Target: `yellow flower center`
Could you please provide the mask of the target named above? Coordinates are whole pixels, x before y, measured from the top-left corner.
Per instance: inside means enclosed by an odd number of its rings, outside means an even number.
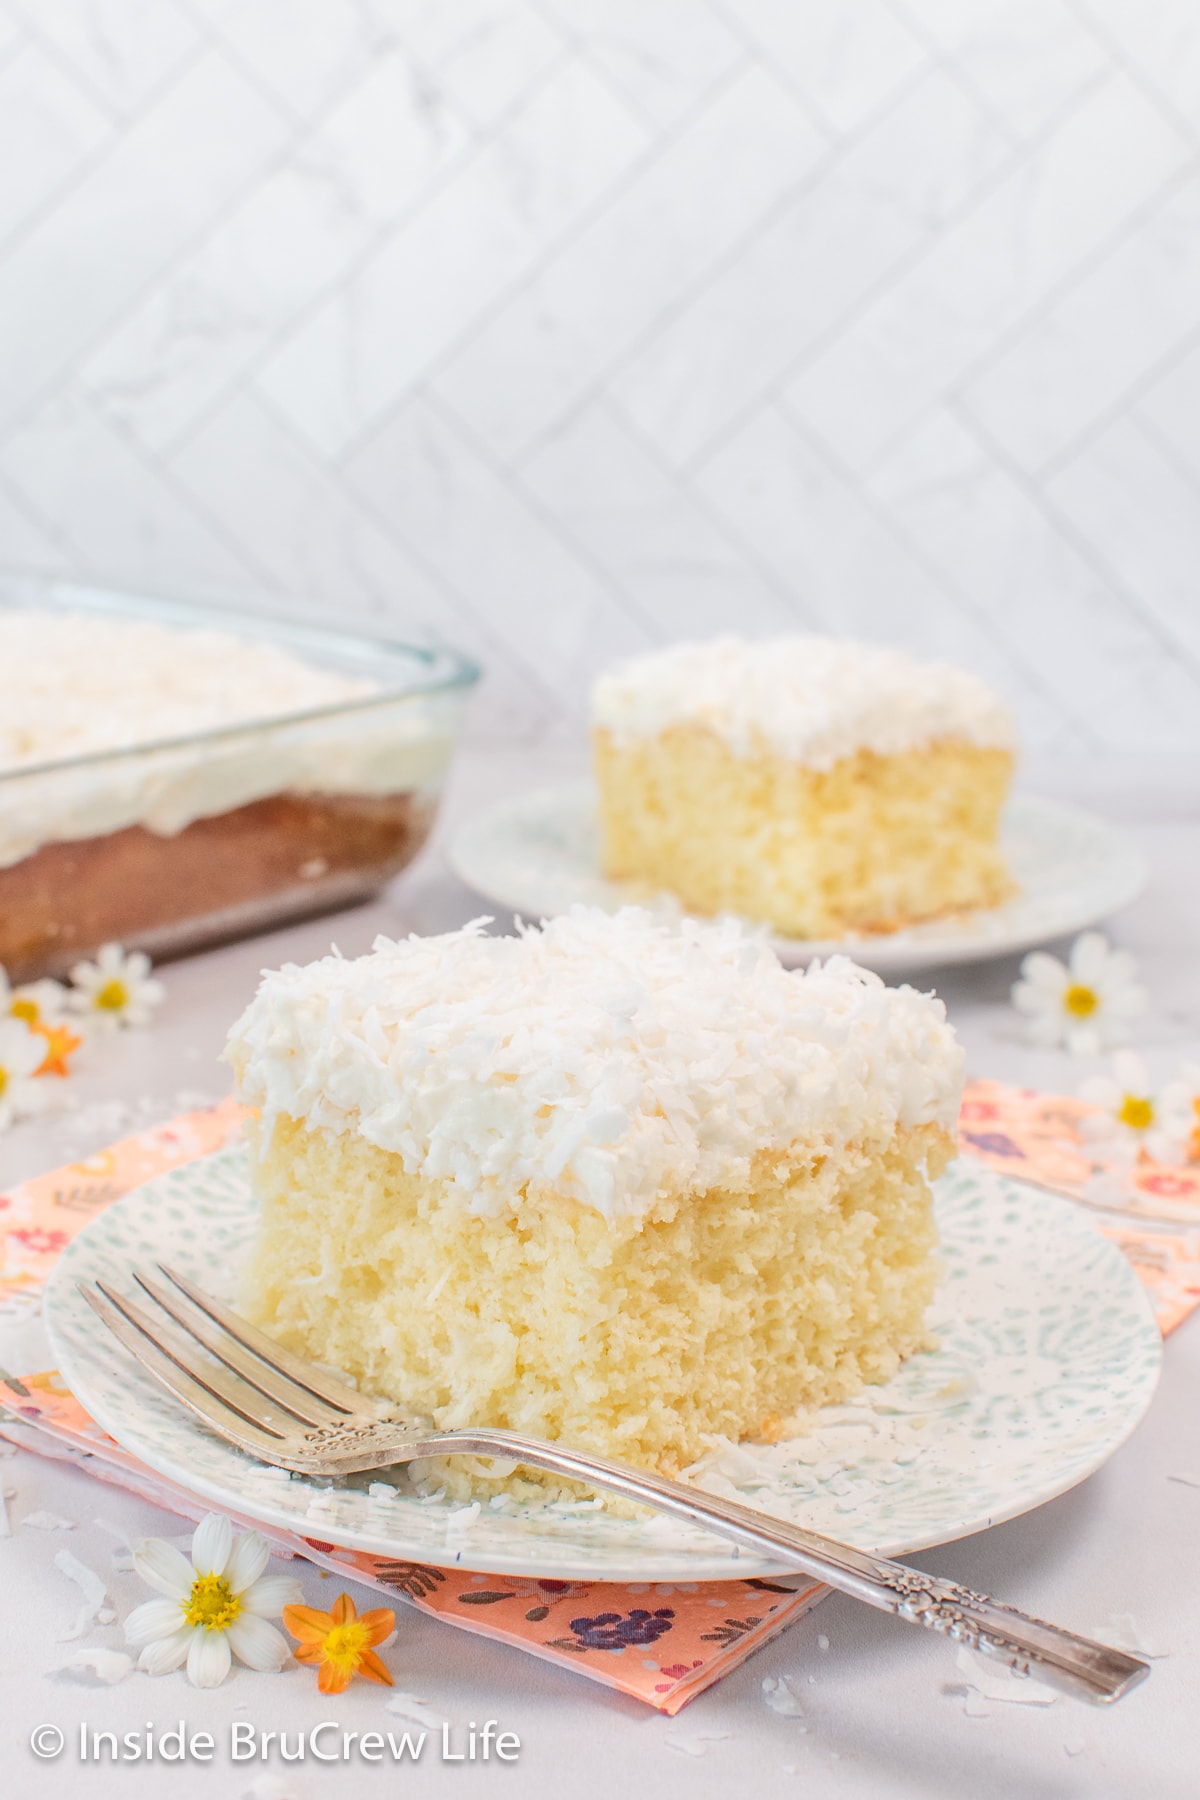
[[[1078,1018],[1090,1017],[1100,1005],[1100,997],[1091,987],[1076,983],[1068,986],[1064,993],[1063,1002],[1066,1011]]]
[[[11,1016],[31,1024],[37,1023],[41,1015],[36,1001],[29,998],[19,998],[12,1001],[9,1009]]]
[[[203,1626],[210,1631],[223,1631],[229,1628],[242,1611],[242,1599],[233,1593],[225,1577],[210,1573],[196,1578],[186,1600],[181,1602],[187,1625]]]
[[[335,1626],[326,1635],[322,1648],[324,1660],[332,1664],[341,1672],[355,1672],[369,1645],[369,1632],[361,1622],[355,1621]]]
[[[1144,1131],[1150,1127],[1154,1121],[1155,1111],[1153,1102],[1150,1098],[1126,1093],[1123,1097],[1121,1106],[1117,1115],[1119,1122],[1135,1130]]]
[[[0,1067],[0,1097],[2,1097],[9,1084],[9,1079],[8,1072],[2,1067]]]
[[[129,1002],[129,992],[124,982],[114,977],[97,990],[94,996],[94,1004],[97,1009],[108,1011],[121,1011]]]

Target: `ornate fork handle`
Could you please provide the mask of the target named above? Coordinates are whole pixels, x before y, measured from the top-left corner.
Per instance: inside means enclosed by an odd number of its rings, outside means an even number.
[[[313,1445],[312,1470],[330,1474],[441,1455],[466,1454],[515,1460],[601,1488],[715,1532],[741,1546],[812,1575],[852,1597],[1003,1661],[1017,1677],[1033,1675],[1050,1684],[1102,1704],[1119,1698],[1150,1672],[1147,1664],[1123,1652],[1069,1632],[956,1584],[835,1542],[806,1529],[658,1475],[507,1430],[469,1429],[418,1435],[390,1425],[365,1423],[319,1428],[305,1435]],[[302,1461],[293,1454],[286,1460],[295,1469]]]

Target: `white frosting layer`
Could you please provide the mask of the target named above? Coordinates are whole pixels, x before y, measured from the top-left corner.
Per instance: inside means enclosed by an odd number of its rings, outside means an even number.
[[[352,961],[333,957],[268,973],[227,1044],[243,1098],[271,1118],[285,1113],[314,1127],[353,1132],[400,1157],[407,1172],[451,1183],[470,1210],[491,1216],[520,1208],[525,1192],[544,1187],[573,1197],[611,1218],[642,1215],[663,1192],[696,1192],[744,1180],[756,1152],[817,1140],[834,1153],[849,1142],[932,1121],[955,1128],[964,1061],[939,1000],[906,987],[893,990],[843,957],[805,971],[785,971],[765,943],[732,921],[670,928],[634,907],[614,915],[579,907],[515,938],[488,937],[478,923],[448,936],[377,941],[373,953]]]
[[[1012,748],[1016,738],[1010,713],[979,678],[945,664],[920,662],[893,648],[818,637],[797,636],[749,641],[733,637],[676,644],[620,663],[597,679],[592,696],[592,722],[621,740],[653,736],[684,721],[704,725],[725,739],[739,757],[766,749],[821,770],[863,748],[886,756],[951,737],[981,746]]]
[[[136,823],[169,836],[193,822],[281,792],[389,794],[429,787],[441,774],[452,746],[418,697],[406,698],[386,709],[261,730],[262,722],[361,700],[381,690],[370,679],[319,669],[278,644],[207,630],[182,630],[133,617],[0,610],[0,867],[13,864],[45,842],[94,838]],[[251,735],[228,741],[204,741],[202,735],[244,725]],[[116,753],[171,740],[185,740],[171,748],[122,757]],[[38,773],[40,766],[77,758],[102,759]]]

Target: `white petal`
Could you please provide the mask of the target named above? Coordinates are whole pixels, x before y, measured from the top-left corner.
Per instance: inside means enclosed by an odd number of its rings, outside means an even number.
[[[232,1652],[246,1666],[259,1671],[278,1671],[291,1655],[290,1647],[279,1631],[260,1617],[243,1613],[230,1627],[227,1635]]]
[[[139,1543],[134,1550],[134,1568],[148,1585],[169,1598],[180,1600],[189,1595],[195,1578],[195,1570],[181,1552],[162,1540],[148,1539]]]
[[[125,959],[124,970],[127,979],[131,986],[143,981],[149,974],[151,967],[150,958],[143,952],[135,950]]]
[[[1146,1067],[1141,1057],[1132,1051],[1119,1051],[1114,1058],[1114,1068],[1117,1082],[1123,1095],[1147,1096],[1150,1091],[1150,1081]]]
[[[230,1557],[233,1539],[233,1529],[230,1520],[223,1515],[214,1513],[206,1516],[198,1525],[193,1539],[191,1553],[193,1567],[198,1574],[223,1575]]]
[[[1106,1151],[1123,1138],[1123,1129],[1109,1111],[1084,1117],[1078,1121],[1078,1132],[1081,1140],[1096,1149]]]
[[[1124,1093],[1129,1089],[1123,1089],[1119,1082],[1107,1076],[1100,1076],[1089,1079],[1080,1085],[1079,1094],[1081,1098],[1114,1114],[1121,1106]]]
[[[231,1668],[231,1652],[227,1631],[211,1631],[200,1626],[194,1635],[188,1652],[187,1665],[188,1680],[196,1687],[207,1688],[221,1685]]]
[[[269,1618],[278,1616],[285,1605],[301,1603],[303,1599],[303,1591],[299,1581],[293,1577],[277,1575],[264,1577],[251,1585],[241,1596],[244,1611],[260,1617]]]
[[[1034,987],[1058,995],[1068,983],[1068,970],[1058,959],[1044,952],[1032,952],[1023,959],[1021,966],[1021,976]]]
[[[235,1537],[223,1572],[233,1593],[239,1595],[256,1582],[265,1569],[270,1557],[270,1547],[262,1534],[256,1531],[248,1531]]]
[[[1026,1026],[1026,1037],[1030,1043],[1043,1047],[1054,1047],[1061,1043],[1063,1030],[1061,1013],[1056,1012],[1052,1014],[1041,1014],[1029,1017]]]
[[[1147,1152],[1155,1162],[1168,1167],[1181,1167],[1186,1161],[1186,1141],[1180,1141],[1179,1137],[1164,1129],[1158,1129],[1146,1132],[1145,1143]]]
[[[166,1674],[180,1667],[187,1657],[196,1634],[204,1629],[200,1627],[185,1627],[172,1636],[145,1645],[138,1658],[138,1668],[152,1675]]]
[[[1110,954],[1108,943],[1101,933],[1085,931],[1075,942],[1071,949],[1069,962],[1072,975],[1080,982],[1093,987],[1103,980],[1110,967],[1122,956],[1130,961],[1127,953]]]
[[[125,1641],[132,1644],[145,1643],[172,1636],[183,1627],[184,1619],[179,1600],[162,1598],[144,1602],[133,1610],[124,1621]]]
[[[1057,1005],[1057,998],[1048,1000],[1042,991],[1028,982],[1019,981],[1012,986],[1010,993],[1011,1003],[1020,1011],[1031,1014],[1047,1011],[1051,1005]]]
[[[120,945],[116,943],[107,943],[100,948],[97,954],[96,963],[98,969],[106,975],[117,974],[121,973],[124,965],[124,956]]]

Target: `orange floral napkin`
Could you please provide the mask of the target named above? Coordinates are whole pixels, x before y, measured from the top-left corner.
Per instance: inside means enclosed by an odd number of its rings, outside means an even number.
[[[967,1082],[959,1121],[959,1149],[1004,1174],[1083,1200],[1096,1193],[1100,1180],[1107,1181],[1106,1204],[1127,1208],[1119,1218],[1108,1212],[1095,1214],[1096,1227],[1119,1246],[1149,1290],[1161,1330],[1167,1335],[1200,1304],[1200,1167],[1166,1168],[1143,1155],[1119,1183],[1102,1155],[1080,1136],[1079,1121],[1096,1109],[1077,1097],[1047,1095],[985,1079]]]
[[[828,1590],[806,1578],[656,1585],[511,1578],[383,1558],[258,1524],[279,1554],[303,1557],[333,1572],[373,1585],[456,1626],[525,1650],[672,1714],[817,1604]],[[86,1159],[29,1180],[0,1196],[0,1301],[35,1301],[59,1253],[90,1217],[142,1181],[224,1146],[238,1134],[244,1110],[230,1099],[124,1140]],[[961,1148],[1005,1173],[1078,1197],[1095,1171],[1074,1130],[1085,1104],[979,1081],[968,1083],[960,1125]],[[53,1371],[0,1377],[0,1435],[41,1454],[68,1459],[174,1513],[197,1520],[208,1505],[145,1467],[102,1432]],[[1119,1244],[1149,1289],[1164,1334],[1200,1303],[1200,1229],[1167,1234],[1098,1217],[1098,1228]]]
[[[330,1571],[374,1586],[456,1626],[522,1649],[648,1703],[670,1716],[814,1606],[829,1590],[809,1577],[672,1584],[610,1583],[508,1577],[378,1557],[240,1518],[237,1523],[261,1530],[280,1555],[301,1556]],[[0,1302],[24,1295],[35,1300],[59,1253],[92,1215],[150,1177],[222,1147],[237,1135],[245,1110],[229,1100],[126,1139],[93,1156],[21,1184],[0,1197]],[[0,1435],[40,1454],[65,1458],[167,1510],[197,1520],[211,1507],[144,1466],[101,1430],[53,1371],[0,1377]]]

